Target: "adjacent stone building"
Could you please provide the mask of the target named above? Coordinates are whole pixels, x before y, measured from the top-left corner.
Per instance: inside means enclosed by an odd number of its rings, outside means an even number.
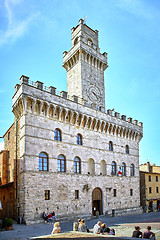
[[[16,147],[15,141],[16,137],[15,136],[15,124],[12,124],[12,125],[8,130],[3,137],[5,142],[4,150],[0,152],[0,200],[3,208],[0,211],[0,219],[2,219],[5,217],[16,218],[16,210],[17,212],[16,205],[16,177],[15,171],[16,172],[15,151],[15,145]],[[17,172],[18,174],[18,170],[17,168]]]
[[[37,221],[38,222],[43,211],[55,211],[58,218],[63,217],[69,217],[88,216],[95,215],[97,211],[101,214],[121,215],[141,212],[139,188],[139,143],[143,135],[143,127],[142,123],[132,119],[111,110],[105,110],[105,102],[104,71],[108,68],[107,59],[107,53],[100,53],[98,38],[98,31],[90,28],[81,19],[78,26],[72,29],[72,46],[69,52],[63,52],[63,66],[67,72],[67,92],[63,91],[59,94],[54,86],[46,87],[41,81],[33,82],[26,76],[21,76],[20,83],[16,85],[13,100],[13,111],[17,125],[15,132],[17,170],[17,204],[20,206],[19,213],[23,217],[27,224]],[[9,150],[7,146],[5,150]]]
[[[140,197],[141,205],[146,212],[151,211],[155,211],[160,210],[158,207],[159,205],[160,207],[160,166],[156,166],[155,164],[151,165],[148,161],[147,163],[143,164],[140,165]]]

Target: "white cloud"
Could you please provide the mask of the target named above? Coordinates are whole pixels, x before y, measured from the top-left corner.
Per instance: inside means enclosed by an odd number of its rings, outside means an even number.
[[[4,150],[4,142],[0,142],[0,151]]]
[[[19,38],[25,34],[25,33],[31,25],[37,18],[40,15],[39,12],[33,13],[29,13],[31,14],[27,16],[22,19],[18,16],[17,12],[18,6],[19,5],[24,1],[21,0],[5,0],[5,4],[4,4],[7,20],[7,25],[8,23],[6,30],[0,32],[0,46],[1,46],[6,43],[14,42],[15,41]]]

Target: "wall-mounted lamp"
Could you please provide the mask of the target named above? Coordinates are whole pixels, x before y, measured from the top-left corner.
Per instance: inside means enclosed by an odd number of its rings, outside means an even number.
[[[88,185],[89,184],[85,184],[83,187],[83,192],[84,190],[88,191],[90,189]]]

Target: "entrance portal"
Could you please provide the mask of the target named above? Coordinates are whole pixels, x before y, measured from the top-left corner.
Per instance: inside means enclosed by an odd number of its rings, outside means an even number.
[[[92,193],[92,215],[96,215],[96,214],[98,210],[100,216],[101,215],[103,214],[102,209],[102,190],[99,188],[95,188]]]

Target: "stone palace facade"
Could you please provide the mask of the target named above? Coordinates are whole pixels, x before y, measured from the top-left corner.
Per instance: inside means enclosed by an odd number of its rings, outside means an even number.
[[[58,218],[65,217],[91,216],[99,212],[98,214],[121,215],[141,212],[140,202],[139,181],[139,143],[143,135],[143,124],[139,122],[111,110],[105,110],[105,101],[104,72],[107,68],[107,53],[100,53],[97,30],[93,30],[89,27],[80,18],[79,25],[72,29],[72,46],[69,52],[63,52],[63,66],[67,72],[67,92],[63,91],[59,94],[54,87],[45,87],[42,82],[30,82],[29,77],[21,76],[20,83],[15,86],[16,93],[13,97],[13,112],[17,123],[17,127],[14,126],[17,145],[17,198],[19,209],[19,215],[23,217],[28,225],[36,220],[38,222],[43,211],[51,212],[54,210]]]

